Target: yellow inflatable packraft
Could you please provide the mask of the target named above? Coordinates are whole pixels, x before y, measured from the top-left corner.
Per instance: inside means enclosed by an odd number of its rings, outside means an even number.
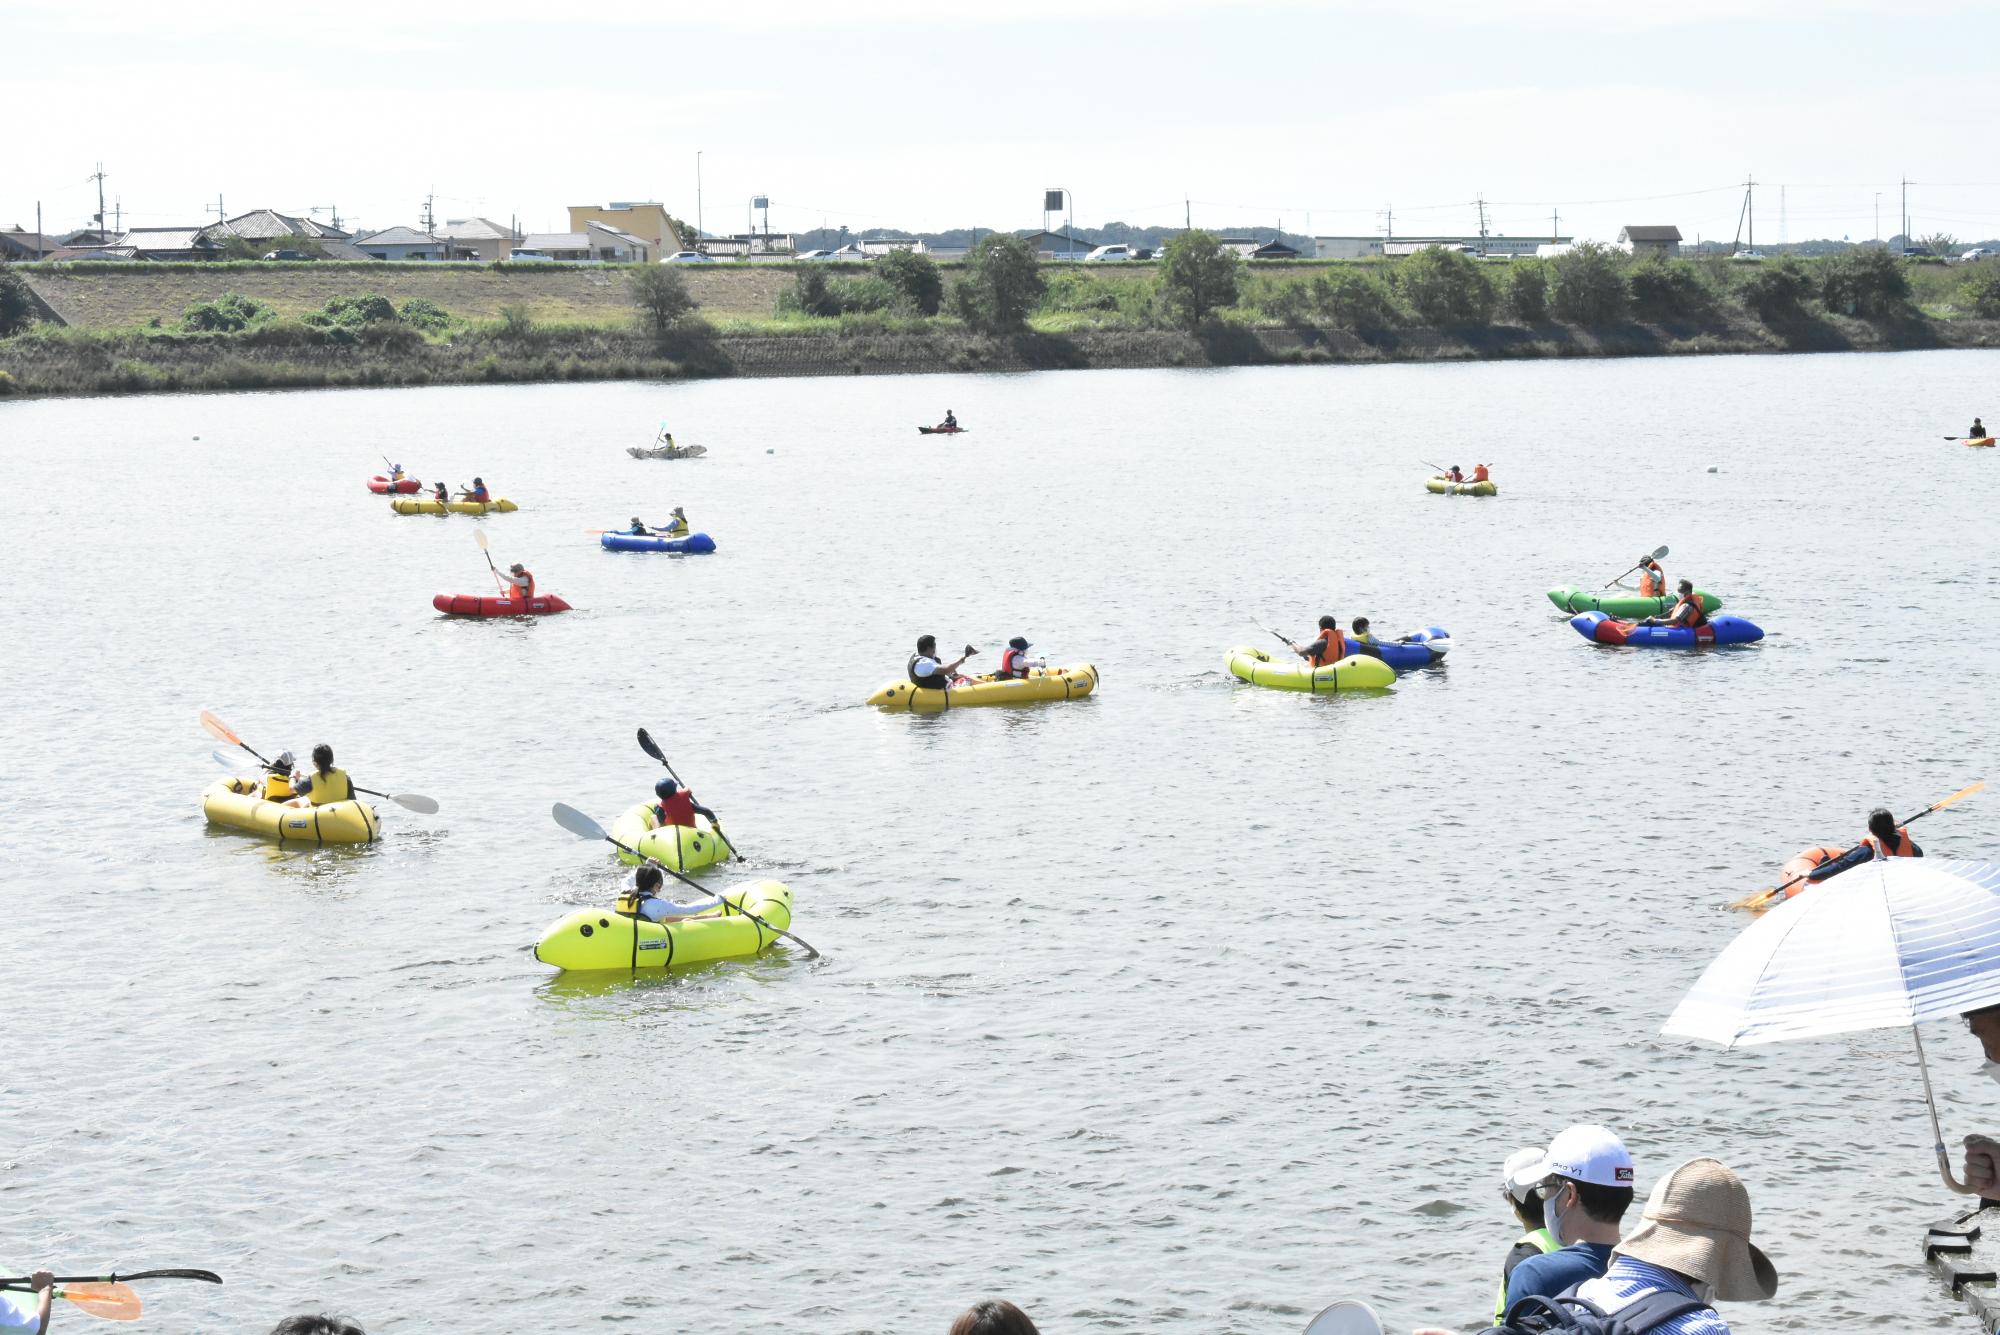
[[[1232,649],[1225,660],[1231,675],[1256,685],[1315,694],[1390,687],[1395,682],[1395,671],[1380,659],[1363,655],[1350,655],[1330,665],[1314,668],[1301,659],[1283,663],[1262,649],[1248,646]]]
[[[510,500],[502,498],[483,503],[457,500],[442,503],[431,497],[399,497],[391,500],[392,508],[398,514],[429,514],[458,513],[481,514],[493,512],[509,513],[520,508]]]
[[[202,792],[202,811],[210,822],[254,833],[286,843],[333,844],[367,843],[379,838],[379,823],[373,807],[357,799],[318,806],[295,807],[263,799],[260,778],[225,778],[217,781]]]
[[[651,803],[641,803],[623,813],[611,826],[611,838],[638,851],[638,858],[619,850],[620,862],[634,864],[649,858],[675,870],[691,873],[732,857],[734,851],[725,838],[711,828],[678,826],[660,827]]]
[[[1033,670],[1027,678],[997,679],[989,675],[972,678],[968,683],[943,690],[919,688],[906,679],[887,684],[869,697],[867,704],[890,711],[930,713],[975,706],[1008,705],[1079,698],[1089,695],[1099,682],[1098,670],[1091,663],[1072,666]]]
[[[563,971],[623,971],[653,969],[757,954],[780,938],[741,913],[716,908],[701,916],[660,923],[640,920],[612,908],[579,910],[560,919],[545,932],[533,950],[537,960]],[[790,930],[792,919],[792,893],[784,884],[769,879],[738,885],[720,893],[725,902],[752,913],[774,927]]]

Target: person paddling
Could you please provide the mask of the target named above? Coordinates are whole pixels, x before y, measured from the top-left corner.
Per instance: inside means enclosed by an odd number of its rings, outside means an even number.
[[[651,532],[645,524],[637,517],[633,517],[630,522],[630,527],[625,531],[628,536],[650,536]]]
[[[31,1293],[11,1292],[0,1294],[0,1331],[12,1335],[44,1335],[50,1325],[52,1300],[56,1292],[53,1271],[39,1270],[31,1274],[29,1282]]]
[[[433,499],[441,506],[448,505],[451,499],[449,489],[445,483],[440,481],[434,484]]]
[[[1483,463],[1477,463],[1471,480],[1474,484],[1490,481],[1490,473],[1488,465]]]
[[[461,490],[458,499],[471,501],[483,504],[490,502],[490,493],[482,478],[475,476],[472,487]]]
[[[696,827],[695,817],[699,815],[707,819],[711,826],[716,824],[715,813],[694,801],[690,791],[683,788],[672,777],[664,777],[656,782],[654,789],[657,800],[651,808],[661,827],[673,826]]]
[[[687,536],[690,530],[688,521],[681,506],[675,506],[672,511],[670,522],[662,531],[663,535],[670,537],[682,537]]]
[[[1323,615],[1318,621],[1319,635],[1304,647],[1287,640],[1291,648],[1315,668],[1321,667],[1337,662],[1345,656],[1345,643],[1336,618],[1331,615]]]
[[[1876,808],[1868,818],[1868,833],[1859,845],[1837,858],[1831,859],[1813,870],[1805,879],[1811,883],[1818,883],[1869,861],[1898,857],[1924,857],[1923,852],[1911,837],[1906,826],[1898,827],[1892,813],[1885,808]]]
[[[1460,483],[1465,480],[1462,472],[1460,466],[1453,464],[1445,476],[1448,481],[1455,483]]]
[[[1988,433],[1980,417],[1976,416],[1967,434],[1967,439],[1978,439],[1987,438]]]
[[[353,800],[356,793],[346,772],[334,766],[334,755],[329,744],[322,743],[315,746],[310,754],[315,768],[298,782],[298,794],[289,804],[295,806],[322,806],[336,802]]]
[[[1649,554],[1641,558],[1638,571],[1640,595],[1646,597],[1664,597],[1668,587],[1663,569],[1657,560]]]
[[[518,598],[524,605],[535,597],[536,582],[533,574],[517,561],[510,565],[507,573],[499,576],[505,586],[502,598]]]
[[[959,426],[953,410],[948,408],[940,427],[941,431],[954,432],[958,430]]]
[[[968,644],[960,658],[948,664],[941,663],[937,654],[935,636],[927,634],[920,637],[916,644],[916,652],[909,660],[907,671],[912,684],[923,689],[946,690],[953,681],[960,667],[978,651]]]
[[[637,917],[655,923],[697,916],[724,907],[725,902],[719,894],[713,894],[700,901],[680,902],[663,897],[664,876],[658,867],[648,864],[635,869],[626,882],[626,889],[633,903],[633,911]]]
[[[263,800],[282,803],[288,802],[297,794],[292,781],[296,763],[293,752],[288,750],[281,753],[268,764],[262,787]]]
[[[1031,669],[1046,668],[1045,660],[1029,660],[1026,655],[1032,644],[1021,636],[1015,636],[1009,640],[1006,648],[1002,653],[997,676],[1003,679],[1024,679],[1030,675]]]
[[[405,474],[402,466],[398,463],[391,463],[388,476],[391,483],[398,483],[403,480]]]
[[[1645,626],[1681,627],[1694,629],[1707,624],[1708,617],[1689,579],[1681,579],[1677,585],[1678,597],[1675,604],[1665,617],[1649,617],[1637,624]]]

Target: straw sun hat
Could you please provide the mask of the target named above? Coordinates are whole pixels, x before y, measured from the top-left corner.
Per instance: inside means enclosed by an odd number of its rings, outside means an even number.
[[[1750,1242],[1752,1215],[1748,1191],[1732,1171],[1713,1158],[1696,1158],[1676,1168],[1655,1186],[1644,1208],[1641,1225],[1620,1243],[1614,1252],[1669,1269],[1711,1285],[1714,1298],[1727,1301],[1760,1301],[1774,1296],[1779,1276],[1769,1258]]]

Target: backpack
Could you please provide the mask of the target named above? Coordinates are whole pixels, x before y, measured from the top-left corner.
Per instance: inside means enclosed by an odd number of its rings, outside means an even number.
[[[1642,1335],[1691,1312],[1711,1310],[1711,1305],[1699,1299],[1661,1290],[1641,1295],[1612,1315],[1585,1299],[1567,1295],[1551,1298],[1540,1295],[1523,1296],[1508,1309],[1504,1322],[1486,1335],[1542,1335],[1546,1332],[1564,1335]]]

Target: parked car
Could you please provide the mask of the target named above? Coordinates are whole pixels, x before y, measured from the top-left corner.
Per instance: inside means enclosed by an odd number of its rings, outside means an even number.
[[[1740,262],[1760,262],[1767,258],[1764,254],[1753,249],[1743,249],[1733,253],[1730,259]]]
[[[837,257],[833,251],[825,249],[816,249],[800,253],[795,256],[795,260],[803,262],[825,262],[834,261]]]
[[[1134,248],[1125,244],[1107,244],[1095,248],[1083,257],[1086,262],[1125,262],[1135,259]]]
[[[288,249],[279,249],[264,254],[261,258],[266,261],[311,261],[320,258],[315,255],[300,251]]]
[[[668,264],[683,263],[709,263],[716,262],[713,257],[698,251],[680,251],[665,257],[659,262]]]
[[[555,263],[554,258],[538,251],[518,248],[512,251],[509,257],[509,261],[533,263]]]
[[[1135,250],[1134,259],[1142,261],[1165,259],[1164,248],[1154,248],[1140,247]]]
[[[1990,248],[1982,247],[1972,247],[1957,256],[1955,262],[1964,263],[1977,261],[1991,258],[2000,253]]]
[[[1907,259],[1922,259],[1931,258],[1930,251],[1917,247],[1905,247],[1900,252],[1901,257]]]

